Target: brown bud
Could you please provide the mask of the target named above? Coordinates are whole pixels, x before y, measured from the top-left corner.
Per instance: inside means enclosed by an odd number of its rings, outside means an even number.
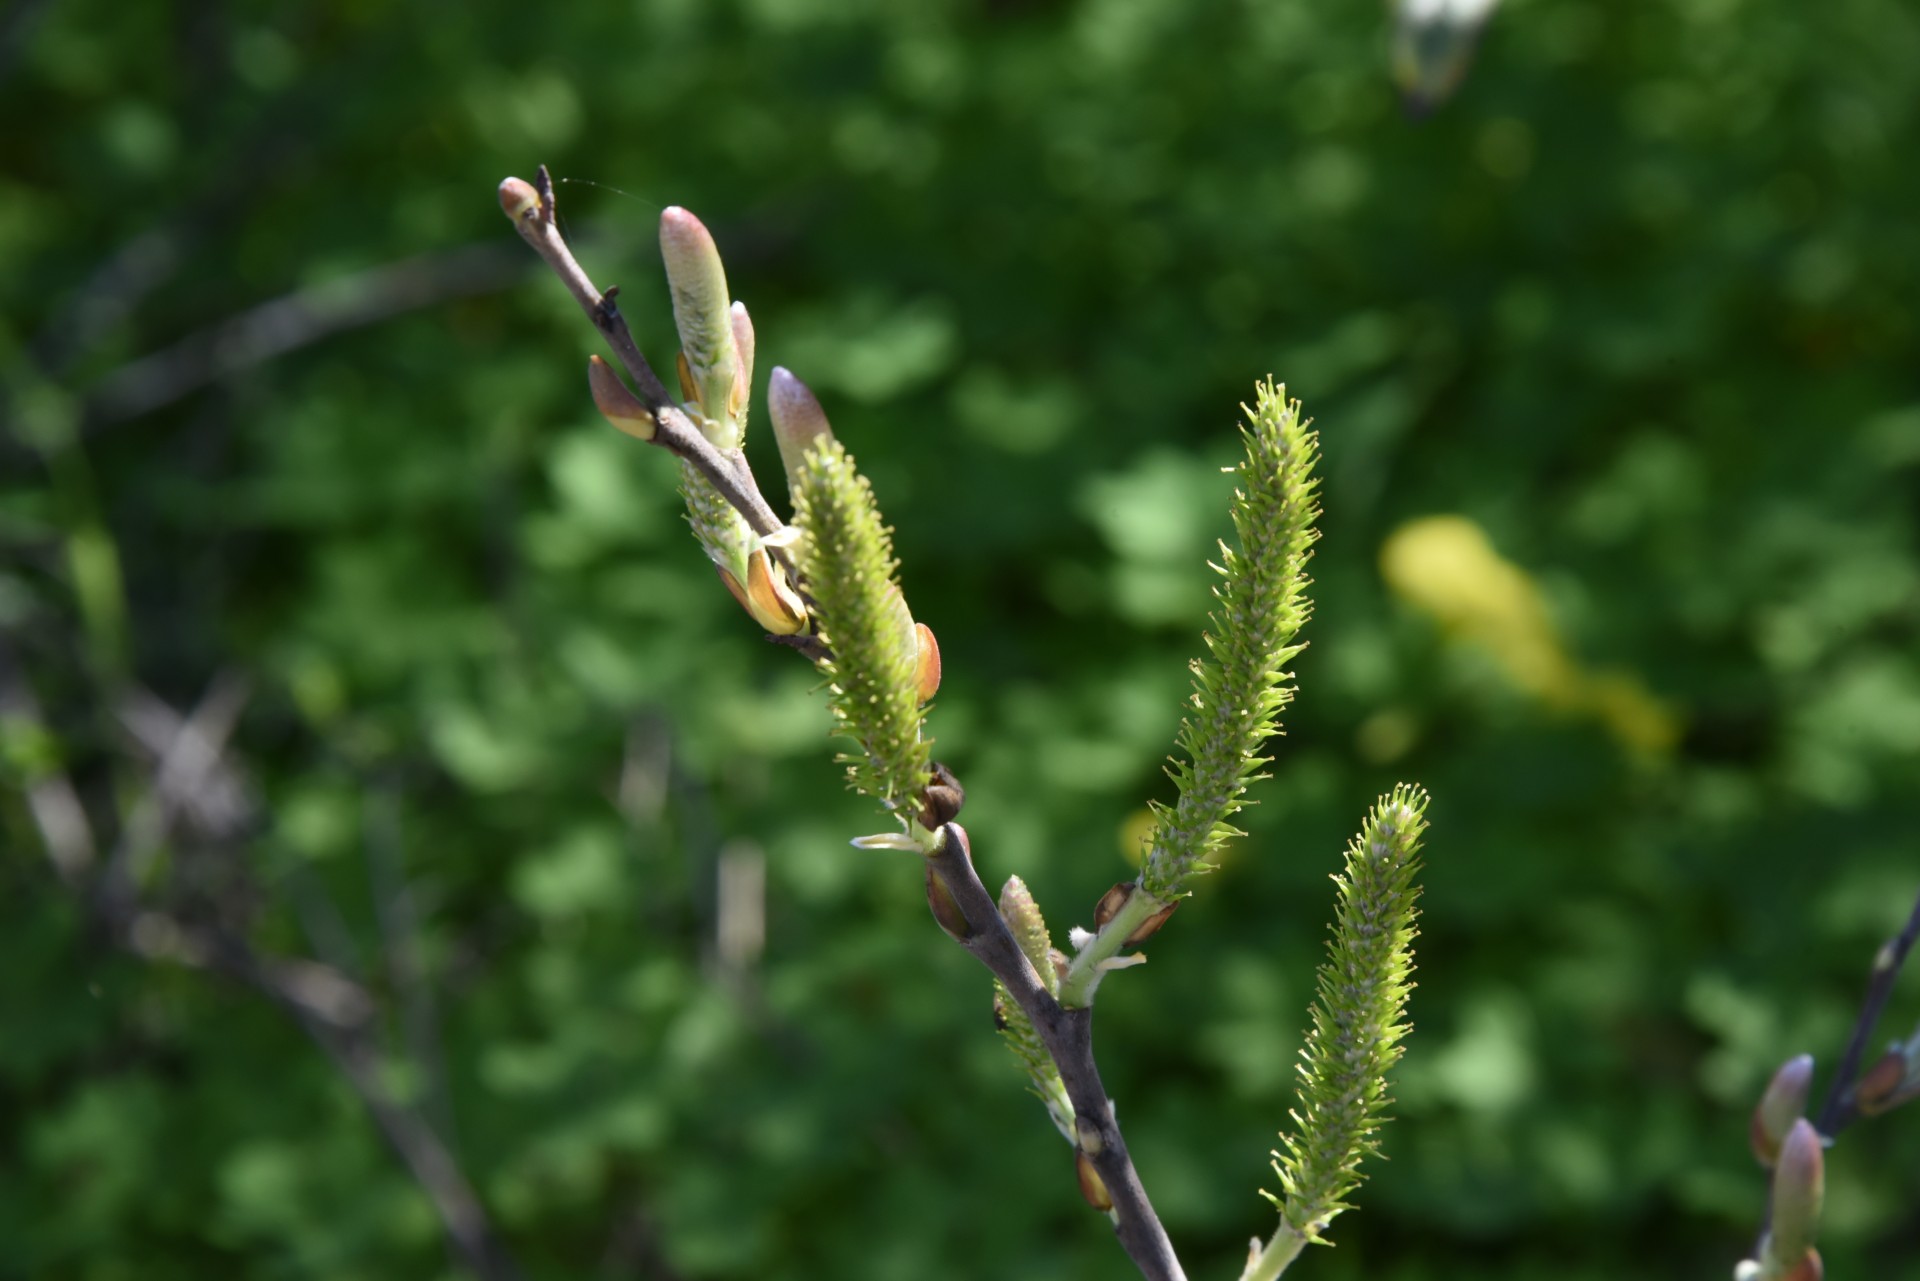
[[[933,632],[923,623],[915,623],[918,646],[917,669],[918,699],[923,704],[929,701],[938,690],[941,680],[941,661],[939,647]]]
[[[1907,1078],[1908,1066],[1906,1057],[1896,1048],[1881,1056],[1862,1074],[1854,1088],[1854,1100],[1862,1115],[1874,1115],[1891,1107],[1900,1100],[1900,1091]]]
[[[1130,899],[1135,889],[1134,882],[1115,883],[1097,903],[1094,914],[1095,930],[1104,928]]]
[[[949,767],[940,762],[931,762],[929,782],[921,794],[922,806],[918,816],[922,826],[931,832],[955,819],[963,806],[965,798],[964,789]]]
[[[537,191],[531,184],[517,177],[508,177],[499,184],[498,191],[499,202],[506,215],[517,223],[540,210],[541,202]]]
[[[997,1031],[1005,1031],[1009,1026],[1010,1020],[1006,998],[996,984],[996,989],[993,996],[993,1010],[994,1026]]]
[[[598,355],[589,356],[589,377],[590,389],[597,408],[610,423],[623,432],[642,440],[653,440],[657,427],[654,416],[647,408],[626,386],[612,368]]]
[[[936,921],[947,935],[964,944],[972,937],[974,932],[960,906],[945,882],[935,871],[933,863],[929,860],[925,864],[926,887],[929,906]]]
[[[1091,1158],[1084,1152],[1076,1151],[1076,1169],[1082,1196],[1092,1208],[1105,1212],[1112,1210],[1113,1204],[1111,1196],[1095,1168]]]

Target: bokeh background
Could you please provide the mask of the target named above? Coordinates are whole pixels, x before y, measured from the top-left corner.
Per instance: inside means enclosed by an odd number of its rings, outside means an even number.
[[[1405,778],[1434,794],[1419,988],[1387,1156],[1301,1277],[1414,1280],[1726,1276],[1753,1233],[1764,1185],[1745,1148],[1748,1107],[1790,1053],[1837,1057],[1873,953],[1920,891],[1920,13],[1901,0],[1514,0],[1495,16],[1466,85],[1425,121],[1402,112],[1388,73],[1386,14],[1365,0],[773,0],[565,5],[15,0],[0,12],[0,635],[9,676],[0,818],[0,1278],[361,1278],[459,1276],[427,1199],[361,1104],[368,1088],[442,1137],[524,1275],[536,1278],[1097,1278],[1129,1272],[989,1022],[986,975],[930,925],[911,860],[847,847],[875,818],[841,787],[811,671],[755,634],[685,536],[668,463],[596,418],[582,377],[595,337],[499,215],[494,184],[551,164],[567,229],[663,369],[673,353],[653,223],[674,202],[714,227],[761,350],[814,385],[895,523],[908,594],[947,658],[932,730],[969,789],[967,819],[987,881],[1020,871],[1062,934],[1127,867],[1196,651],[1238,405],[1271,372],[1323,430],[1326,510],[1302,689],[1245,840],[1099,1006],[1102,1061],[1140,1165],[1193,1276],[1233,1276],[1256,1231],[1342,845],[1374,794]],[[1835,1278],[1920,1275],[1920,1118],[1898,1113],[1846,1134],[1831,1156],[1826,1258]],[[267,962],[365,994],[363,1088],[258,987],[179,959],[222,930]],[[105,866],[121,851],[145,927],[107,926],[89,876],[48,859],[34,809],[69,783]],[[155,756],[194,710],[232,725],[217,764],[157,789]],[[1885,1034],[1905,1033],[1920,1003],[1901,992]]]

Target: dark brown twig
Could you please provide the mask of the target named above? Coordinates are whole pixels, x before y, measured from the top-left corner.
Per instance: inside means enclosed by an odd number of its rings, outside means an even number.
[[[1879,949],[1874,960],[1861,1010],[1818,1117],[1815,1128],[1829,1141],[1860,1117],[1856,1096],[1857,1076],[1874,1028],[1889,998],[1900,971],[1920,934],[1920,898],[1917,898],[1909,917],[1901,931]]]
[[[1182,1267],[1135,1170],[1097,1070],[1091,1043],[1091,1008],[1064,1009],[1047,990],[1020,947],[974,867],[966,835],[960,825],[948,822],[941,830],[941,845],[928,861],[966,917],[971,933],[962,945],[996,976],[1029,1018],[1058,1069],[1075,1113],[1080,1148],[1091,1160],[1112,1199],[1116,1237],[1147,1281],[1185,1281]]]
[[[507,209],[521,238],[540,255],[567,288],[634,381],[636,394],[656,420],[653,441],[698,469],[742,516],[755,533],[768,536],[784,525],[764,498],[742,457],[731,457],[714,446],[674,401],[636,343],[616,303],[617,286],[600,292],[574,257],[557,225],[552,179],[544,164],[531,188],[537,197],[518,212]],[[502,191],[515,184],[525,187],[521,179],[507,179]]]

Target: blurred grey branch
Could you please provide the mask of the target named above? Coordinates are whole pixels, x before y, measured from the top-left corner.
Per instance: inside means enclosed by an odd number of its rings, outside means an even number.
[[[92,427],[109,426],[156,410],[203,386],[341,332],[381,322],[421,307],[503,289],[529,272],[522,258],[490,243],[478,243],[387,264],[297,290],[191,334],[169,346],[122,365],[105,376],[87,392],[85,420]]]
[[[27,807],[50,862],[102,935],[136,957],[216,972],[265,996],[295,1020],[345,1079],[435,1209],[453,1255],[481,1281],[517,1281],[520,1274],[446,1141],[422,1108],[398,1095],[381,1069],[374,996],[350,972],[311,958],[263,953],[247,937],[253,906],[260,898],[237,851],[257,827],[258,814],[244,777],[225,749],[247,698],[247,682],[232,674],[218,677],[198,706],[184,716],[149,691],[137,690],[123,699],[117,716],[149,760],[146,788],[118,823],[118,835],[106,866],[94,873],[96,839],[80,793],[57,758],[41,707],[11,647],[0,636],[0,719],[12,744],[25,741]],[[218,855],[220,883],[168,902],[148,883],[161,851],[184,836],[174,860],[183,865],[207,854]]]

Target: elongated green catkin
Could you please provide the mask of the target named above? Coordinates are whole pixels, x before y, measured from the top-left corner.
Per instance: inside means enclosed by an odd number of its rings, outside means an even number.
[[[1288,1228],[1302,1240],[1316,1240],[1360,1181],[1359,1161],[1374,1150],[1389,1101],[1386,1073],[1400,1059],[1408,1024],[1402,1020],[1412,981],[1420,841],[1425,831],[1426,793],[1403,784],[1378,801],[1347,851],[1344,872],[1334,878],[1339,888],[1336,915],[1299,1068],[1295,1132],[1284,1137],[1284,1152],[1274,1154],[1284,1198],[1273,1197]]]
[[[1256,386],[1256,402],[1241,429],[1246,455],[1235,471],[1238,484],[1230,510],[1239,548],[1222,545],[1216,608],[1209,616],[1208,657],[1194,662],[1192,710],[1182,724],[1177,743],[1186,757],[1169,768],[1179,793],[1173,806],[1155,805],[1156,826],[1139,885],[1157,900],[1171,901],[1191,875],[1206,870],[1211,855],[1236,831],[1225,821],[1244,804],[1243,792],[1269,758],[1259,754],[1294,692],[1286,665],[1303,647],[1294,641],[1310,612],[1306,566],[1315,537],[1317,437],[1300,416],[1300,406],[1269,380]]]
[[[799,545],[803,578],[813,598],[822,638],[833,656],[820,665],[829,682],[829,701],[838,731],[856,742],[859,750],[844,755],[853,787],[877,799],[906,825],[930,772],[928,744],[922,737],[918,689],[918,648],[913,621],[897,585],[889,529],[883,524],[869,484],[839,442],[824,436],[805,452],[794,480],[795,522],[805,534]]]

